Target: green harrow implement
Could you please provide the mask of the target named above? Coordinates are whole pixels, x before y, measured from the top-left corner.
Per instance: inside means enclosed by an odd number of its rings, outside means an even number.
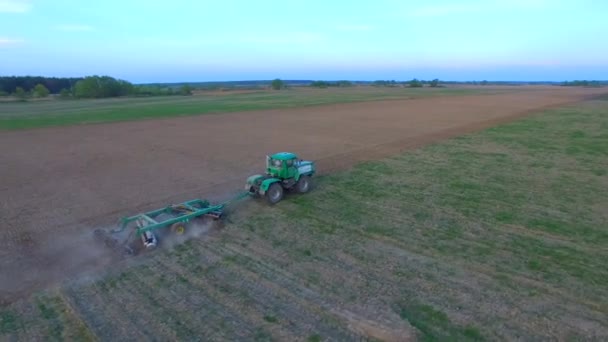
[[[209,217],[215,220],[221,219],[224,213],[225,207],[234,202],[250,196],[250,192],[243,192],[225,202],[213,205],[209,201],[201,199],[196,199],[177,204],[173,204],[162,208],[127,217],[120,220],[117,228],[111,231],[112,236],[109,236],[100,230],[95,231],[97,238],[103,240],[105,244],[118,250],[123,249],[123,251],[130,255],[136,254],[137,249],[130,243],[133,234],[141,239],[143,245],[147,250],[157,246],[158,240],[155,231],[164,228],[170,227],[173,233],[180,235],[185,233],[187,225],[191,220],[202,217]],[[130,233],[122,244],[114,237],[126,231]]]
[[[270,205],[274,205],[283,199],[284,191],[294,191],[300,193],[307,193],[311,188],[311,178],[316,172],[315,162],[300,160],[296,154],[288,152],[281,152],[266,157],[266,173],[250,176],[247,180],[245,187],[247,191],[239,194],[225,202],[213,205],[208,200],[196,199],[127,217],[120,220],[117,228],[113,230],[108,234],[102,230],[95,230],[95,236],[108,246],[115,249],[125,251],[129,254],[133,254],[139,249],[130,243],[133,236],[139,237],[146,249],[157,247],[158,241],[155,231],[165,228],[170,228],[172,232],[179,235],[185,233],[189,221],[202,217],[210,217],[216,220],[222,217],[225,207],[231,203],[250,196],[257,197],[265,197]],[[121,244],[117,238],[123,231],[129,234]]]

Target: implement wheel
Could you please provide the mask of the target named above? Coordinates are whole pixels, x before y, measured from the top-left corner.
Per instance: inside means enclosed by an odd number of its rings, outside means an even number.
[[[309,176],[301,176],[296,185],[296,189],[298,193],[305,193],[309,191],[311,186],[311,181]]]
[[[283,187],[278,183],[273,183],[266,192],[266,198],[268,203],[272,205],[276,204],[277,203],[282,200],[284,193]]]
[[[174,223],[171,227],[171,231],[175,234],[179,235],[183,235],[184,234],[186,230],[185,223],[181,222],[176,222],[178,223]]]

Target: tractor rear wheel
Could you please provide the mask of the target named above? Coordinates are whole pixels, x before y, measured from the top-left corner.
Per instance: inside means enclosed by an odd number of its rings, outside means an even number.
[[[305,193],[309,191],[311,186],[311,184],[310,177],[306,176],[301,176],[296,185],[296,189],[298,193]]]
[[[273,183],[266,192],[266,198],[269,204],[273,205],[277,203],[282,199],[284,194],[283,187],[278,183]]]

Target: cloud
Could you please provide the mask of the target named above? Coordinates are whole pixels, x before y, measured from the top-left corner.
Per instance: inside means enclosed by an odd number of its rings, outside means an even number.
[[[68,24],[70,25],[60,25],[53,27],[57,30],[63,31],[76,32],[92,31],[95,29],[91,26],[87,25],[72,24]]]
[[[324,40],[324,37],[320,34],[308,32],[293,32],[289,33],[265,34],[256,34],[248,35],[240,37],[240,41],[245,43],[268,44],[308,44],[318,42]]]
[[[369,25],[338,25],[336,28],[337,30],[342,31],[369,31],[373,29],[373,27]]]
[[[441,16],[453,14],[470,13],[479,11],[479,7],[471,5],[463,4],[458,5],[456,4],[445,4],[447,5],[442,5],[426,6],[417,8],[408,13],[409,15],[417,17],[422,17]]]
[[[427,6],[418,7],[408,12],[408,16],[419,17],[431,17],[464,14],[471,14],[492,11],[517,10],[527,10],[542,9],[548,4],[547,0],[494,0],[492,1],[474,1],[458,3],[458,4],[453,3]]]
[[[8,38],[4,37],[0,37],[0,47],[5,47],[15,45],[21,43],[25,41],[22,39]]]
[[[0,0],[0,13],[24,13],[30,11],[32,7],[31,0]]]

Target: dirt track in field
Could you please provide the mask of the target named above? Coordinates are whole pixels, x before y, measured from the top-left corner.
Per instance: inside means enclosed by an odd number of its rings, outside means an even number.
[[[222,200],[239,191],[247,175],[263,171],[265,154],[283,150],[297,152],[302,158],[316,160],[321,173],[342,169],[360,161],[382,157],[427,143],[491,126],[545,108],[583,100],[606,91],[602,89],[531,88],[506,94],[440,97],[420,99],[344,104],[283,110],[272,110],[121,123],[75,126],[0,133],[0,216],[3,220],[0,235],[0,299],[9,300],[15,296],[108,264],[113,261],[94,246],[91,233],[94,228],[110,227],[122,216],[196,197]]]

